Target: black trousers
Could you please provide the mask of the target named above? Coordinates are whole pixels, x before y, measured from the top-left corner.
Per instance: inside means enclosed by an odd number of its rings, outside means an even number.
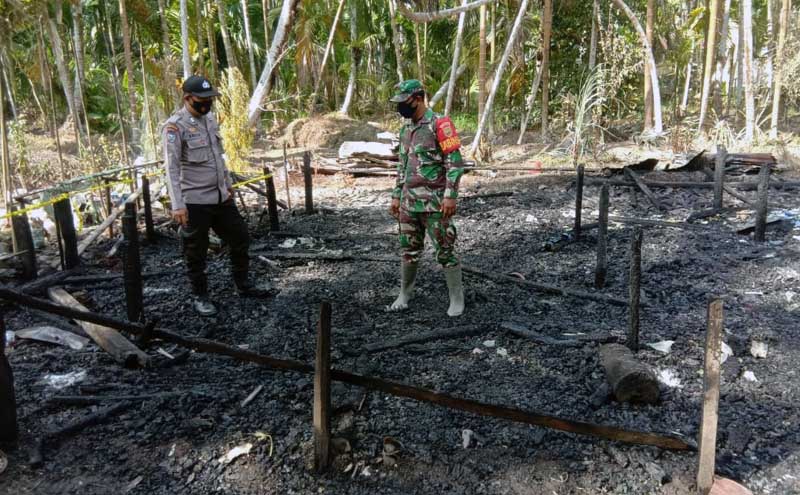
[[[192,290],[193,294],[204,295],[208,292],[207,286],[206,265],[209,242],[208,233],[211,228],[229,247],[232,274],[234,281],[238,286],[247,282],[249,263],[249,236],[246,223],[238,211],[232,198],[223,203],[211,205],[197,204],[187,204],[188,216],[188,225],[182,229],[183,249]]]

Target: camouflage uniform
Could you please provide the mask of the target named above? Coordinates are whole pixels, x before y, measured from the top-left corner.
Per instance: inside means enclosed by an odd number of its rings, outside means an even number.
[[[454,250],[457,234],[455,224],[452,219],[444,219],[441,210],[443,198],[457,199],[459,181],[464,172],[462,158],[459,149],[444,154],[437,133],[437,125],[442,117],[428,108],[423,117],[416,123],[410,122],[403,126],[400,133],[400,162],[395,186],[391,198],[401,200],[400,213],[400,243],[406,263],[417,263],[424,248],[424,240],[426,230],[434,246],[438,262],[445,267],[457,266],[459,262]]]

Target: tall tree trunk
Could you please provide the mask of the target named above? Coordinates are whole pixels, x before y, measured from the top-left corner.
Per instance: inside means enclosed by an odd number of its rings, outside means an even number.
[[[778,134],[778,125],[782,87],[783,72],[784,68],[785,48],[788,25],[790,20],[791,6],[791,0],[783,0],[782,5],[779,22],[779,34],[776,57],[774,80],[773,100],[772,108],[771,123],[769,135],[770,139],[776,139]]]
[[[592,25],[590,42],[589,61],[589,68],[591,72],[596,65],[597,57],[597,52],[599,24],[598,20],[599,14],[599,0],[593,0],[593,4]],[[644,76],[648,77],[646,71]]]
[[[219,64],[218,60],[216,40],[213,23],[213,6],[208,4],[207,3],[205,11],[206,31],[209,50],[209,56],[211,60],[211,67],[212,79],[217,80],[219,77]]]
[[[743,2],[741,2],[739,8],[739,12],[738,41],[737,41],[735,54],[736,58],[736,78],[733,107],[736,109],[740,108],[743,94],[743,82],[744,60],[744,35],[742,12],[744,8]],[[737,109],[735,114],[740,115]],[[738,117],[736,121],[740,121]],[[750,20],[751,24],[752,26],[752,20]]]
[[[127,89],[129,101],[129,117],[131,124],[131,132],[133,135],[133,129],[136,118],[136,106],[135,79],[133,65],[133,57],[131,48],[130,27],[128,21],[126,6],[126,0],[119,0],[120,17],[120,21],[122,29],[124,56],[126,66],[127,80]]]
[[[775,23],[775,2],[779,0],[766,0],[767,8],[767,27],[766,44],[767,58],[765,62],[765,72],[767,76],[767,87],[772,88],[774,76],[774,59],[776,50]]]
[[[120,132],[122,140],[122,155],[126,166],[131,166],[130,153],[128,143],[126,123],[122,109],[122,96],[120,76],[116,60],[116,49],[114,45],[110,18],[105,6],[103,10],[105,21],[105,29],[102,29],[105,41],[107,58],[109,59],[110,71],[112,78],[112,84],[114,92],[115,106],[120,125]]]
[[[189,20],[187,0],[180,0],[181,41],[182,51],[183,76],[184,80],[188,79],[192,74],[191,59],[189,45],[189,29],[188,24]]]
[[[247,0],[241,0],[241,4],[245,31],[246,43],[248,53],[251,81],[251,87],[254,88],[257,82],[257,71],[255,61],[255,55],[253,42],[251,34],[249,15],[248,2]]]
[[[487,124],[488,117],[491,113],[494,99],[502,78],[503,72],[520,31],[520,26],[527,10],[528,0],[521,0],[518,13],[515,20],[512,30],[509,36],[505,50],[498,66],[495,72],[495,76],[491,90],[488,96],[484,113],[479,123],[469,154],[474,156],[480,144],[481,137],[483,130]]]
[[[731,0],[723,0],[721,12],[721,24],[716,58],[714,80],[712,89],[714,108],[717,115],[722,118],[722,85],[728,57],[728,36],[731,4]],[[730,87],[726,89],[730,92]]]
[[[653,106],[652,83],[649,67],[649,58],[647,53],[643,53],[644,57],[644,126],[645,130],[650,130],[653,126]],[[655,0],[647,0],[646,23],[646,37],[651,46],[653,41],[653,33],[655,14]]]
[[[12,204],[12,197],[11,190],[12,186],[11,177],[11,166],[10,161],[6,121],[5,108],[5,85],[1,77],[0,80],[0,151],[2,154],[2,182],[4,205],[7,212]],[[0,58],[0,69],[4,71],[4,64]]]
[[[464,26],[466,13],[462,12],[459,17],[457,32],[453,54],[448,91],[445,106],[444,115],[448,116],[451,112],[453,96],[455,92],[455,84],[457,76]],[[462,0],[462,6],[467,4],[467,0]]]
[[[415,45],[417,62],[418,80],[424,85],[425,81],[425,77],[423,61],[420,41],[418,29],[418,25],[414,24]]]
[[[268,0],[262,0],[262,19],[264,35],[265,37],[264,50],[265,54],[269,48],[270,42],[270,29],[268,17],[269,11],[269,4]]]
[[[390,25],[392,33],[394,49],[396,58],[396,66],[398,81],[404,81],[403,72],[402,41],[400,37],[399,28],[396,21],[395,14],[396,16],[395,0],[388,0],[389,9]]]
[[[251,126],[255,126],[262,112],[261,107],[264,98],[268,95],[271,88],[271,77],[275,68],[276,62],[284,44],[293,23],[294,13],[298,0],[283,0],[281,12],[269,51],[268,50],[266,63],[259,80],[248,105],[248,119]]]
[[[741,0],[740,9],[740,29],[742,29],[743,35],[742,56],[743,58],[742,75],[745,97],[745,108],[746,112],[745,125],[745,140],[747,144],[752,143],[754,137],[755,119],[755,106],[753,72],[753,43],[752,20],[752,0]]]
[[[693,68],[693,61],[695,49],[695,43],[693,40],[691,46],[691,51],[690,56],[687,63],[685,77],[684,85],[684,89],[682,99],[680,107],[680,114],[685,115],[687,110],[688,104],[688,100],[690,92],[692,72]]]
[[[532,83],[531,90],[526,100],[526,110],[520,125],[520,131],[517,142],[518,145],[522,144],[525,132],[533,110],[533,105],[535,101],[538,90],[542,77],[542,69],[541,65],[538,65],[534,79]]]
[[[61,39],[55,21],[48,17],[47,24],[51,47],[55,61],[57,70],[68,107],[71,116],[76,130],[80,127],[80,122],[75,104],[73,88],[64,57],[63,52]]]
[[[649,58],[648,66],[651,75],[653,99],[653,111],[654,117],[653,132],[660,135],[663,131],[661,102],[659,82],[652,47],[648,40],[645,32],[632,10],[625,4],[623,0],[612,0],[617,7],[624,12],[636,30],[647,54]]]
[[[357,0],[349,0],[349,7],[350,47],[350,71],[348,81],[348,85],[345,94],[344,100],[340,109],[340,113],[344,115],[348,115],[356,85],[359,61],[360,55],[359,56],[357,25]]]
[[[552,26],[553,8],[553,4],[552,0],[544,0],[542,23],[542,62],[541,66],[542,78],[541,132],[543,141],[547,139],[549,118],[548,114],[549,106],[549,82],[550,78],[549,69],[550,50]]]
[[[195,0],[196,35],[196,39],[198,47],[198,68],[197,73],[206,76],[205,57],[205,33],[202,10],[202,0]]]
[[[478,100],[477,104],[478,110],[478,120],[480,121],[483,115],[485,107],[486,91],[486,59],[487,51],[486,32],[487,10],[486,5],[481,5],[479,15],[479,51],[478,74]]]
[[[160,21],[162,40],[162,56],[166,56],[171,54],[171,49],[169,35],[169,30],[166,13],[166,9],[165,5],[164,0],[158,0],[158,5]]]
[[[442,98],[446,97],[449,85],[449,74],[448,77],[448,81],[445,81],[431,98],[428,105],[431,108],[435,107]],[[467,64],[463,64],[459,66],[456,75],[457,79],[461,77],[467,68]]]
[[[325,67],[330,53],[339,19],[344,6],[345,0],[339,0],[339,2],[335,16],[331,26],[328,39],[323,57],[315,83],[313,92],[310,99],[310,112],[313,112],[316,102],[320,85],[323,79]]]
[[[708,24],[706,47],[706,52],[701,100],[701,106],[699,120],[699,131],[704,131],[706,127],[706,120],[713,73],[715,64],[714,61],[716,51],[717,19],[719,7],[719,0],[710,0],[709,10],[707,14]]]
[[[220,26],[220,30],[222,35],[224,48],[227,61],[227,65],[229,68],[238,67],[233,47],[230,39],[223,0],[215,0]]]
[[[18,118],[18,114],[15,96],[11,80],[9,76],[9,70],[11,67],[11,63],[7,53],[3,52],[0,56],[0,58],[4,59],[4,66],[2,72],[2,76],[5,81],[5,85],[6,93],[8,97],[8,101],[12,111],[12,118],[16,121]]]
[[[42,87],[42,91],[46,96],[48,93],[48,85],[47,81],[50,76],[49,69],[46,59],[44,38],[42,34],[43,29],[42,18],[39,16],[39,29],[37,29],[37,36],[38,46],[37,52],[39,67],[40,83]],[[50,103],[48,111],[43,109],[43,118],[47,121],[51,139],[55,139],[56,126],[54,124],[54,119],[50,119],[51,115],[55,113],[55,107]]]
[[[75,75],[74,97],[76,101],[76,107],[80,114],[85,104],[82,88],[85,88],[85,59],[83,39],[83,22],[82,5],[80,1],[71,4],[71,11],[73,23],[72,29],[73,35],[73,47],[75,55],[75,64],[76,68]]]

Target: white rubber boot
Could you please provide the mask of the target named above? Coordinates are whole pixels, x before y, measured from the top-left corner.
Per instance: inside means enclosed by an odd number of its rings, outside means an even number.
[[[462,315],[464,311],[464,298],[462,272],[461,265],[453,267],[444,268],[449,293],[450,305],[447,314],[451,317],[456,317]]]
[[[397,298],[387,309],[389,311],[401,311],[407,309],[408,305],[413,293],[418,266],[418,263],[401,263],[401,285],[400,292]]]

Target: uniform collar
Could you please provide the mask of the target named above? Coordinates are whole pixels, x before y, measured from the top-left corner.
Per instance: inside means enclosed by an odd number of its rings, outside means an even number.
[[[422,125],[428,124],[432,121],[434,117],[434,113],[431,108],[427,108],[420,120],[415,123],[411,121],[413,126],[418,127]]]
[[[194,124],[198,124],[204,121],[206,116],[194,117],[184,105],[180,111],[181,115],[184,119],[190,123]]]

